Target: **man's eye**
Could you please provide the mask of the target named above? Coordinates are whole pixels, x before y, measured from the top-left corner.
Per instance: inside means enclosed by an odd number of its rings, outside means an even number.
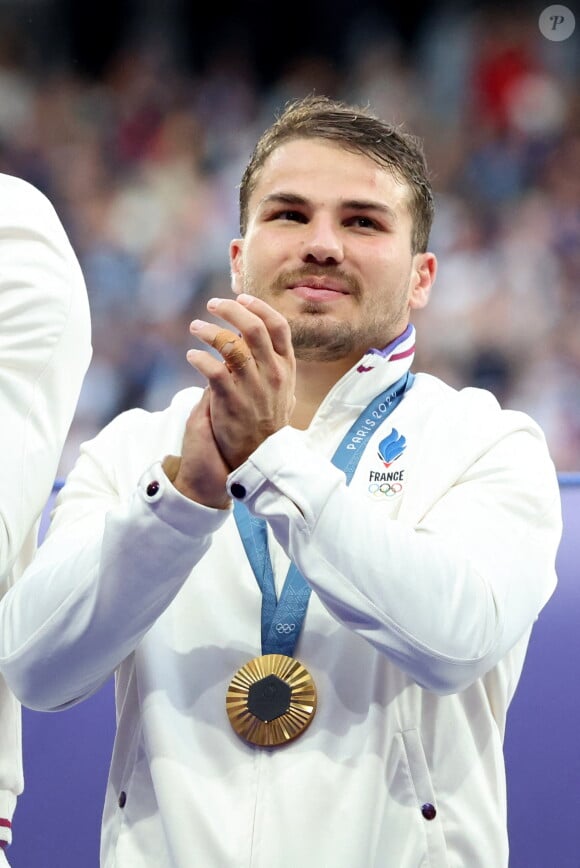
[[[356,216],[349,219],[348,223],[361,228],[378,229],[379,227],[376,221],[366,216]]]
[[[299,211],[287,209],[278,212],[274,215],[276,219],[300,222],[306,222],[306,216]]]

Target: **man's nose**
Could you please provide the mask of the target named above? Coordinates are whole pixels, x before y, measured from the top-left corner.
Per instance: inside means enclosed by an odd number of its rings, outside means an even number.
[[[306,228],[306,236],[303,249],[303,260],[310,263],[315,262],[319,264],[337,264],[342,262],[344,258],[344,251],[339,229],[329,219],[311,219]]]

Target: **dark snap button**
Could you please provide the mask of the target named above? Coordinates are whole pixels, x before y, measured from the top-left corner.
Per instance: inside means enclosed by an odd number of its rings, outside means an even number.
[[[121,809],[125,807],[127,796],[126,798],[126,793],[125,791],[121,791],[118,798],[118,805]]]
[[[433,820],[436,816],[436,809],[433,804],[429,803],[422,804],[421,810],[422,816],[427,820]]]
[[[240,483],[234,482],[231,487],[231,493],[234,498],[239,499],[243,499],[246,495],[246,490],[244,486]]]
[[[152,481],[147,485],[146,492],[149,497],[153,497],[159,490],[160,486],[158,481]]]

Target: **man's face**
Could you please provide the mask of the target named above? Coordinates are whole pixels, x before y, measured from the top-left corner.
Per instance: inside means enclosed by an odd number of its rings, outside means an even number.
[[[437,267],[433,254],[411,254],[412,222],[408,206],[409,188],[369,158],[322,139],[297,139],[284,144],[271,154],[263,167],[249,202],[249,220],[245,239],[232,241],[230,252],[234,293],[247,292],[264,300],[287,317],[290,324],[296,357],[307,360],[346,359],[353,364],[371,347],[382,348],[406,329],[412,309],[425,306]]]

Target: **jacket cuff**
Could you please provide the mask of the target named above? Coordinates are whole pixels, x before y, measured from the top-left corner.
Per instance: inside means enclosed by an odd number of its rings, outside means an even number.
[[[12,818],[16,805],[16,796],[11,791],[0,791],[0,846],[8,846],[12,841]]]
[[[230,514],[230,510],[210,508],[189,499],[182,494],[175,488],[164,470],[161,462],[156,462],[141,476],[137,489],[139,497],[145,507],[155,513],[159,519],[179,532],[190,535],[194,527],[197,534],[212,534],[219,528]]]

